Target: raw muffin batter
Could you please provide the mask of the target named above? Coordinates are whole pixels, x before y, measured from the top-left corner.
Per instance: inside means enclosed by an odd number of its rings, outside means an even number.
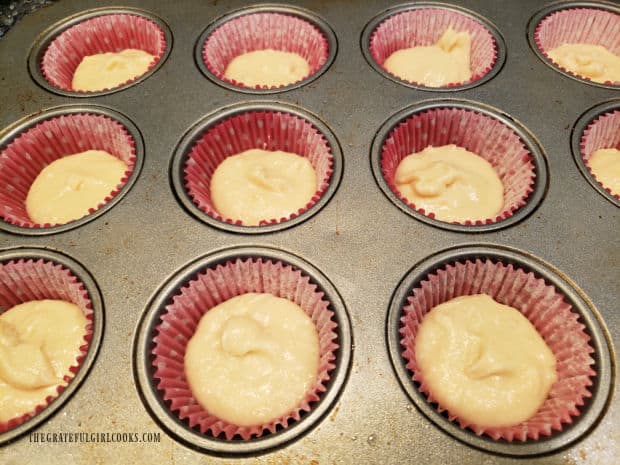
[[[42,170],[33,183],[29,190],[26,200],[26,208],[31,220],[39,224],[63,224],[80,218],[88,214],[91,208],[96,209],[119,185],[127,170],[127,165],[122,161],[107,152],[98,150],[89,150],[77,154],[69,155],[54,161]]]
[[[456,32],[449,26],[436,44],[431,46],[419,46],[398,50],[390,55],[384,62],[384,68],[396,76],[404,80],[422,84],[432,87],[439,87],[454,83],[461,83],[469,81],[471,77],[470,62],[471,38],[468,32]]]
[[[267,49],[244,53],[234,58],[226,67],[224,77],[250,87],[261,86],[277,87],[292,84],[306,78],[310,73],[309,63],[301,56],[295,53]]]
[[[280,151],[267,151],[259,149],[251,149],[225,159],[216,169],[211,180],[211,196],[214,206],[221,215],[236,220],[241,220],[244,225],[258,225],[261,220],[288,218],[291,214],[296,213],[310,202],[317,189],[316,172],[308,159],[297,154]]]
[[[156,57],[144,51],[136,49],[127,49],[117,53],[104,53],[92,55],[84,57],[74,72],[72,83],[72,89],[79,91],[99,91],[116,87],[145,73],[155,58]]]
[[[58,300],[40,300],[27,302],[13,307],[0,315],[0,421],[4,422],[35,410],[37,406],[44,405],[48,396],[57,397],[57,386],[68,384],[63,379],[66,375],[73,377],[69,369],[76,364],[76,360],[80,353],[79,349],[84,343],[85,328],[87,321],[82,311],[74,304]]]
[[[498,303],[486,294],[456,298],[435,307],[424,317],[415,340],[415,355],[423,379],[433,397],[452,414],[465,421],[483,427],[501,427],[515,425],[532,417],[544,402],[552,385],[557,378],[555,357],[535,328],[518,310]]]
[[[594,176],[604,187],[609,189],[615,195],[620,195],[620,150],[612,148],[607,149],[600,149],[592,153],[587,163],[591,170]]]
[[[315,325],[303,309],[291,301],[268,294],[248,293],[229,299],[206,312],[201,319],[194,335],[188,343],[185,358],[185,372],[193,395],[208,412],[222,419],[239,426],[259,425],[271,422],[292,411],[301,403],[316,379],[319,360],[319,341]]]
[[[609,82],[620,82],[620,57],[614,54],[604,47],[599,45],[576,43],[564,44],[552,49],[547,52],[550,59],[560,66],[582,77],[590,78],[592,81],[600,83]]]
[[[481,157],[453,144],[439,147],[426,147],[423,151],[408,155],[398,165],[394,180],[400,193],[418,209],[423,208],[426,213],[434,212],[436,219],[448,222],[459,222],[492,219],[501,211],[503,204],[503,184],[491,164]]]

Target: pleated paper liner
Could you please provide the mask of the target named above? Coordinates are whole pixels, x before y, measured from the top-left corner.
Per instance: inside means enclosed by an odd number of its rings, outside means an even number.
[[[490,72],[497,60],[498,46],[493,36],[486,26],[472,18],[455,10],[444,8],[429,8],[414,9],[394,14],[378,25],[372,33],[370,39],[369,50],[372,57],[387,73],[391,74],[383,65],[387,58],[393,53],[399,50],[417,46],[428,46],[436,44],[445,31],[450,27],[457,32],[468,32],[471,37],[471,48],[470,69],[472,73],[471,79],[466,82],[460,82],[450,83],[443,87],[456,87],[480,80]],[[414,85],[425,86],[425,83],[409,82]]]
[[[116,189],[107,196],[102,203],[90,209],[90,214],[103,206],[119,193],[132,173],[135,165],[135,142],[123,124],[104,115],[85,113],[72,113],[50,118],[24,131],[11,141],[0,154],[0,218],[10,224],[26,228],[46,228],[57,225],[49,224],[39,224],[32,221],[27,212],[25,203],[30,187],[43,169],[54,161],[66,156],[90,150],[104,150],[127,164],[127,170]]]
[[[299,420],[304,412],[309,412],[326,391],[331,372],[334,370],[338,343],[335,323],[329,301],[325,300],[324,295],[300,270],[276,260],[257,258],[243,259],[239,258],[204,270],[183,285],[171,299],[161,317],[161,322],[155,330],[153,354],[154,380],[160,395],[170,411],[191,428],[216,438],[246,440],[273,433]],[[229,299],[249,292],[270,293],[298,304],[314,322],[319,336],[319,366],[316,380],[299,406],[287,414],[268,423],[254,426],[241,426],[232,424],[213,415],[200,406],[193,396],[184,372],[184,359],[187,343],[193,335],[202,316],[212,308]]]
[[[85,330],[83,343],[80,347],[80,354],[70,368],[70,373],[64,376],[64,381],[69,384],[80,369],[88,351],[93,335],[93,325],[98,323],[94,322],[94,317],[91,301],[84,284],[68,269],[59,264],[42,259],[21,259],[0,263],[0,313],[20,304],[31,301],[49,299],[66,301],[77,305],[83,312],[88,321]],[[4,423],[0,421],[0,433],[8,431],[22,424],[41,412],[63,392],[67,386],[59,385],[56,389],[56,395],[46,397],[44,402],[33,411],[12,419]]]
[[[536,276],[517,267],[488,259],[478,259],[452,263],[430,272],[424,280],[411,292],[403,309],[400,328],[402,355],[413,380],[419,384],[418,388],[439,411],[447,414],[448,420],[472,431],[478,436],[485,435],[495,440],[503,440],[509,442],[535,440],[561,430],[571,424],[579,415],[585,399],[591,396],[590,387],[596,374],[593,368],[594,361],[591,355],[594,351],[584,325],[578,321],[579,316],[556,288]],[[557,380],[553,385],[545,402],[534,416],[518,425],[492,428],[472,424],[444,409],[436,400],[424,380],[424,374],[417,365],[415,354],[415,342],[418,329],[425,316],[433,307],[457,297],[485,293],[500,303],[518,309],[534,326],[556,357]]]
[[[186,191],[198,208],[212,218],[229,224],[242,225],[242,220],[223,217],[216,209],[211,199],[210,185],[212,177],[218,165],[228,157],[250,149],[261,149],[269,151],[279,150],[294,153],[308,159],[316,172],[317,178],[316,192],[304,208],[291,212],[288,217],[278,218],[266,218],[260,222],[259,226],[281,223],[296,217],[313,207],[325,192],[331,180],[333,160],[330,145],[320,131],[307,120],[290,113],[274,111],[256,111],[252,110],[235,115],[221,121],[207,129],[197,142],[192,147],[187,157],[183,171]]]
[[[41,72],[46,80],[53,86],[62,90],[81,93],[86,92],[72,89],[72,83],[74,72],[84,57],[102,53],[117,53],[127,49],[137,49],[147,52],[155,57],[145,73],[149,72],[161,60],[167,46],[163,30],[156,23],[142,16],[133,14],[104,14],[93,18],[87,19],[60,33],[49,45],[43,55],[40,65]],[[114,88],[123,86],[141,77],[141,75],[120,84]]]
[[[413,209],[431,218],[435,217],[434,213],[425,211],[407,200],[399,191],[394,181],[395,174],[399,163],[409,154],[420,152],[427,147],[453,144],[466,149],[482,157],[493,166],[504,186],[504,200],[502,210],[494,217],[482,220],[478,219],[454,224],[474,225],[489,224],[501,221],[510,217],[528,202],[528,198],[533,191],[536,173],[532,155],[518,135],[507,125],[495,118],[468,109],[444,107],[431,109],[416,113],[399,123],[387,137],[380,151],[381,172],[390,189],[406,204]]]
[[[310,69],[309,74],[296,82],[301,82],[318,72],[328,59],[329,51],[329,41],[317,27],[307,20],[291,15],[273,12],[257,12],[242,15],[226,21],[207,37],[202,48],[202,58],[207,69],[215,76],[223,81],[239,87],[249,87],[243,83],[228,79],[224,75],[228,64],[235,58],[241,54],[259,50],[270,49],[298,54],[307,61]],[[256,86],[257,89],[272,89],[285,86],[265,86]]]
[[[537,47],[547,60],[569,74],[584,80],[590,81],[590,78],[576,74],[554,62],[548,55],[548,51],[563,44],[580,43],[590,44],[603,46],[615,55],[620,56],[620,15],[611,11],[593,8],[582,8],[576,7],[557,10],[543,18],[538,24],[534,32],[534,41]],[[620,86],[620,82],[611,82],[607,81],[606,85]]]
[[[607,149],[614,148],[620,150],[620,110],[615,110],[601,115],[592,121],[587,127],[583,133],[580,143],[580,153],[585,165],[592,176],[610,194],[617,200],[620,201],[620,194],[611,192],[609,188],[600,182],[590,168],[589,161],[592,154],[599,149]]]

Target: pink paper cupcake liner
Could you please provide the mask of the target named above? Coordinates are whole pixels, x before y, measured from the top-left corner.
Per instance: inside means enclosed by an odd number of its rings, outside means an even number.
[[[123,161],[128,168],[116,189],[109,194],[101,204],[91,209],[90,213],[100,208],[120,192],[133,171],[135,162],[135,142],[122,124],[106,116],[95,114],[68,114],[46,120],[28,129],[13,140],[0,154],[0,218],[13,225],[28,228],[45,228],[57,225],[47,224],[37,224],[30,219],[25,204],[29,189],[40,172],[52,162],[66,156],[89,150],[103,150]]]
[[[511,216],[526,203],[533,187],[536,174],[532,156],[518,135],[509,127],[498,120],[471,110],[455,108],[436,108],[414,114],[397,125],[386,139],[381,149],[380,160],[382,174],[391,190],[407,205],[417,211],[431,218],[435,217],[434,213],[418,208],[401,194],[393,180],[399,163],[409,154],[420,152],[427,147],[454,144],[481,156],[493,166],[504,186],[504,203],[501,212],[495,217],[484,220],[468,221],[456,224],[475,225],[495,223]]]
[[[471,424],[446,410],[449,421],[458,423],[462,429],[468,428],[479,436],[483,434],[495,440],[518,441],[535,440],[561,430],[578,416],[586,398],[591,397],[590,387],[596,374],[592,366],[594,362],[591,354],[595,351],[589,343],[590,338],[584,330],[585,326],[579,322],[579,316],[556,288],[533,274],[516,267],[487,259],[471,261],[456,262],[431,273],[412,291],[403,309],[400,328],[402,353],[413,380],[420,384],[418,390],[425,395],[430,403],[437,403],[425,381],[415,358],[415,341],[418,329],[426,314],[434,307],[451,299],[464,295],[487,294],[498,302],[518,309],[536,328],[556,357],[558,378],[551,388],[548,397],[537,413],[531,419],[514,426],[489,428]],[[446,411],[441,405],[436,405],[438,412]]]
[[[442,87],[454,87],[478,81],[491,71],[497,59],[497,45],[491,33],[484,25],[468,16],[453,10],[441,8],[420,8],[396,14],[383,21],[371,34],[369,50],[372,57],[387,73],[391,74],[383,65],[387,58],[393,53],[402,49],[418,46],[428,46],[436,44],[440,37],[450,26],[457,32],[468,32],[471,37],[471,58],[470,68],[472,72],[472,78],[466,82],[451,83]],[[408,81],[412,84],[423,86],[425,84]]]
[[[566,43],[584,43],[604,46],[614,54],[620,56],[620,15],[606,10],[591,8],[571,8],[560,10],[550,14],[541,20],[534,31],[534,40],[536,45],[546,58],[565,72],[573,76],[590,81],[590,78],[578,75],[560,66],[551,59],[547,52],[552,49]],[[607,85],[620,86],[620,82],[606,82]]]
[[[239,438],[246,440],[286,427],[292,422],[299,421],[303,412],[309,412],[327,389],[331,371],[335,368],[335,352],[338,348],[336,328],[329,302],[324,299],[324,294],[301,271],[281,262],[258,258],[232,260],[202,272],[180,289],[178,294],[174,296],[161,317],[162,322],[156,328],[157,334],[154,338],[153,358],[154,376],[158,388],[169,409],[192,428],[215,437],[223,436],[228,440]],[[193,335],[202,316],[213,307],[231,298],[250,292],[269,293],[296,303],[310,316],[319,334],[320,358],[316,381],[307,393],[305,399],[291,412],[269,423],[247,427],[229,423],[211,414],[198,404],[191,391],[184,372],[184,358],[187,344]]]
[[[45,51],[40,64],[42,73],[46,80],[52,85],[63,90],[82,93],[86,91],[72,89],[72,79],[76,69],[84,57],[91,55],[110,52],[117,53],[127,49],[137,49],[145,51],[155,57],[149,68],[147,73],[160,61],[166,49],[166,43],[164,33],[156,23],[142,16],[129,14],[105,14],[81,22],[64,31],[53,40]],[[116,87],[123,86],[139,78],[138,76]]]
[[[328,188],[333,170],[333,159],[330,145],[318,129],[308,121],[290,113],[271,111],[247,111],[233,116],[218,123],[207,130],[191,149],[184,166],[185,189],[193,201],[204,213],[220,221],[231,224],[242,225],[242,221],[223,217],[215,208],[211,200],[210,183],[217,166],[228,157],[250,149],[261,149],[271,151],[281,150],[297,154],[309,160],[317,174],[317,188],[315,194],[305,207],[296,212],[291,212],[290,217],[276,218],[265,218],[258,226],[275,224],[295,218],[309,209],[318,201]]]
[[[87,353],[93,336],[93,312],[90,298],[85,287],[71,271],[61,265],[41,259],[37,260],[25,260],[21,259],[16,261],[12,260],[5,263],[0,263],[0,314],[18,304],[36,300],[52,299],[70,302],[78,306],[83,312],[88,321],[85,329],[84,342],[80,348],[80,353],[70,370],[71,374],[65,376],[63,381],[70,383],[74,376],[78,372]],[[47,397],[44,403],[40,405],[33,411],[5,422],[0,422],[0,433],[6,432],[22,424],[39,413],[67,388],[59,385],[56,390],[56,395]]]
[[[596,179],[595,175],[591,170],[589,164],[589,159],[594,152],[600,149],[605,149],[614,148],[620,150],[620,110],[617,110],[601,115],[591,122],[582,135],[580,143],[580,154],[588,170],[594,179]],[[602,184],[597,180],[615,199],[620,200],[620,195],[612,193],[610,189]]]
[[[264,12],[247,14],[227,21],[206,38],[202,51],[202,58],[207,69],[216,77],[231,84],[242,87],[249,87],[242,83],[223,77],[227,66],[234,58],[244,53],[268,49],[296,53],[304,58],[309,63],[310,73],[299,81],[300,82],[315,74],[326,63],[329,53],[329,44],[327,39],[319,29],[310,22],[295,16],[285,14]],[[274,86],[256,86],[257,89],[278,88]]]

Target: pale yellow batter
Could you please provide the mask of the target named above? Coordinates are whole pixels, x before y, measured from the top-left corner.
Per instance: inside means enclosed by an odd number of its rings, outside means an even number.
[[[236,57],[228,64],[224,74],[225,78],[238,82],[250,87],[261,86],[285,86],[302,80],[310,74],[310,68],[308,63],[301,55],[294,53],[267,49],[244,53]]]
[[[43,300],[24,303],[13,307],[0,315],[0,421],[4,422],[35,410],[37,406],[45,404],[46,396],[57,397],[57,386],[68,384],[62,379],[66,375],[72,376],[69,369],[76,364],[76,360],[80,353],[79,349],[84,343],[85,328],[87,321],[82,311],[72,303],[56,300]]]
[[[310,202],[317,189],[317,178],[315,170],[308,159],[297,154],[280,151],[267,151],[259,149],[251,149],[225,159],[216,169],[212,177],[210,188],[212,201],[218,212],[225,217],[241,221],[246,225],[258,225],[261,220],[288,218],[291,214],[296,213]]]
[[[590,78],[592,81],[600,83],[608,82],[620,82],[620,57],[614,54],[604,47],[599,45],[576,43],[563,44],[558,47],[551,49],[547,53],[551,60],[560,66],[582,77]]]
[[[308,315],[297,305],[291,301],[268,294],[248,293],[229,299],[205,313],[187,347],[185,358],[185,372],[193,395],[207,411],[222,419],[239,426],[252,426],[271,422],[295,409],[303,400],[316,379],[319,360],[319,342],[316,327]]]
[[[423,151],[409,155],[399,162],[395,175],[395,182],[401,194],[418,208],[422,208],[428,213],[433,211],[436,219],[449,222],[459,222],[492,219],[501,211],[503,204],[503,185],[491,164],[481,157],[453,144],[440,147],[426,147]]]
[[[550,389],[557,377],[555,357],[535,328],[517,309],[497,303],[486,294],[455,298],[434,308],[424,317],[415,340],[415,355],[422,376],[429,389],[440,405],[459,418],[481,427],[503,427],[521,423],[534,415],[546,399]]]
[[[384,67],[391,73],[404,80],[423,84],[430,87],[439,87],[453,83],[462,83],[471,79],[470,61],[471,38],[468,32],[456,32],[449,26],[436,44],[431,46],[419,46],[398,50],[390,55],[384,62]]]
[[[592,153],[588,161],[588,164],[595,178],[605,187],[611,190],[612,193],[616,195],[620,195],[620,150],[612,148],[607,149],[600,149]]]
[[[30,188],[26,200],[26,208],[31,220],[40,224],[63,224],[80,218],[88,214],[90,208],[96,208],[110,193],[116,189],[127,170],[127,166],[124,162],[104,151],[96,150],[89,150],[84,152],[63,157],[53,162],[43,169],[37,177]]]
[[[74,72],[72,83],[72,89],[79,91],[97,91],[114,88],[145,73],[155,58],[156,57],[144,51],[136,49],[127,49],[117,53],[104,53],[92,55],[84,57]]]

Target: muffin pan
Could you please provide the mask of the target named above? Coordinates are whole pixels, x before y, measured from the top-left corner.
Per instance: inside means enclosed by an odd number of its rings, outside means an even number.
[[[283,5],[250,5],[240,0],[221,2],[132,0],[114,9],[101,0],[63,0],[24,17],[0,42],[0,151],[33,122],[57,112],[101,112],[120,121],[136,141],[136,168],[123,191],[103,207],[82,220],[55,228],[25,228],[0,222],[0,249],[7,255],[34,248],[43,256],[69,256],[83,268],[64,265],[86,282],[92,275],[105,302],[106,323],[98,354],[85,380],[66,403],[56,402],[23,425],[12,431],[0,450],[1,462],[96,463],[176,461],[185,463],[244,464],[298,463],[335,464],[416,463],[513,464],[519,456],[534,464],[614,463],[620,452],[616,434],[620,418],[615,350],[620,339],[618,260],[618,206],[595,190],[580,172],[578,152],[581,134],[596,116],[618,102],[618,91],[610,86],[595,86],[561,74],[541,60],[527,41],[528,25],[544,5],[534,0],[501,4],[490,0],[462,0],[425,6],[456,9],[491,27],[499,49],[495,67],[474,85],[447,89],[422,89],[396,82],[373,69],[366,45],[373,26],[394,12],[415,8],[418,2],[401,5],[372,0],[362,2],[302,0]],[[546,279],[570,301],[591,339],[596,375],[577,417],[550,435],[524,441],[493,440],[451,423],[420,395],[394,346],[399,341],[394,297],[410,290],[415,278],[452,259],[483,255],[520,266]],[[246,439],[203,433],[171,412],[152,378],[151,340],[158,316],[172,295],[200,270],[237,256],[262,257],[291,264],[309,276],[332,305],[339,331],[336,367],[319,401],[288,426]],[[400,120],[440,105],[472,110],[509,126],[526,148],[537,173],[526,203],[505,220],[479,225],[448,225],[414,213],[385,186],[378,162],[383,141]],[[333,169],[328,186],[315,205],[291,220],[250,228],[211,218],[195,204],[185,190],[183,164],[193,144],[213,124],[254,109],[294,114],[317,129],[331,149]],[[51,88],[36,77],[36,53],[67,24],[108,11],[138,11],[166,28],[168,54],[149,77],[108,93],[72,95]],[[271,90],[242,89],[205,77],[201,54],[208,29],[232,16],[257,9],[296,15],[316,25],[330,41],[329,56],[321,71],[298,85]],[[35,443],[31,433],[138,433],[141,441],[130,443]]]

